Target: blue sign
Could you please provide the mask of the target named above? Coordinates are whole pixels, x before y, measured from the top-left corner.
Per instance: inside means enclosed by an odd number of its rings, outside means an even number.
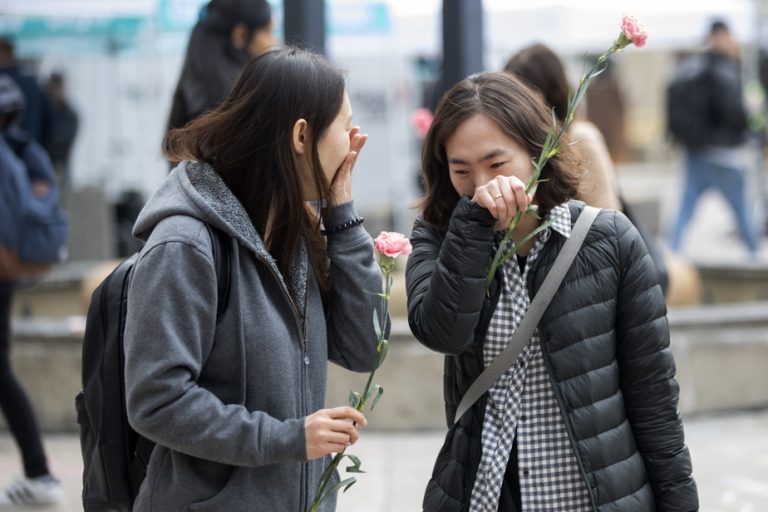
[[[41,17],[36,16],[28,17],[2,16],[0,20],[0,34],[18,39],[44,37],[61,37],[103,35],[108,35],[120,38],[129,37],[134,37],[145,22],[146,18],[136,17],[114,18],[75,18]]]
[[[355,36],[384,35],[389,33],[391,23],[388,8],[385,2],[361,2],[329,2],[326,8],[328,27],[328,36]]]

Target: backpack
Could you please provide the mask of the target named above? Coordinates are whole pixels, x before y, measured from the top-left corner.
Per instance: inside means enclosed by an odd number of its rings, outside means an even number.
[[[140,254],[136,253],[125,260],[103,280],[93,293],[87,315],[82,352],[82,391],[76,395],[75,405],[80,432],[81,450],[84,464],[82,501],[85,512],[104,512],[108,511],[129,512],[143,480],[154,444],[133,430],[128,421],[125,395],[123,339],[127,309],[127,298],[133,268]],[[228,235],[206,224],[213,244],[213,256],[217,280],[217,322],[227,307],[230,283],[230,263],[227,247]]]
[[[68,218],[59,205],[59,195],[55,180],[52,164],[42,148],[23,132],[17,131],[13,134],[3,134],[3,140],[13,153],[9,158],[16,157],[25,171],[20,175],[18,170],[7,168],[7,172],[17,172],[15,179],[30,182],[23,186],[19,185],[19,190],[30,190],[32,182],[37,180],[44,181],[51,187],[46,197],[41,198],[32,193],[2,200],[9,205],[14,205],[11,214],[13,221],[5,220],[13,231],[14,247],[8,247],[13,251],[17,276],[25,275],[24,265],[36,265],[40,268],[46,268],[67,258]],[[13,186],[0,192],[18,194]]]
[[[676,75],[667,87],[666,106],[668,132],[676,142],[689,149],[694,149],[710,146],[735,146],[744,142],[747,132],[747,114],[742,99],[742,93],[737,70],[729,65],[726,57],[708,54],[690,58],[681,65]]]
[[[680,71],[668,85],[666,97],[667,129],[674,140],[687,148],[693,148],[706,146],[712,142],[712,134],[716,129],[713,107],[715,92],[714,77],[705,59],[684,63]]]

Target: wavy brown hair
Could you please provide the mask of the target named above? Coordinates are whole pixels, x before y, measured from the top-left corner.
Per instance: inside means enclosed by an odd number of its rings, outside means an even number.
[[[291,262],[302,239],[307,242],[312,266],[322,290],[328,291],[328,274],[325,244],[320,232],[320,219],[307,205],[303,196],[302,178],[295,163],[292,142],[292,131],[296,121],[303,118],[307,121],[309,132],[311,177],[315,194],[321,204],[327,204],[330,186],[321,168],[317,145],[341,109],[345,88],[345,77],[323,57],[307,51],[288,47],[271,50],[251,61],[244,69],[236,85],[218,107],[192,121],[182,128],[170,131],[163,143],[164,154],[172,162],[187,160],[203,161],[210,164],[241,203],[284,276],[289,275]]]
[[[438,105],[433,121],[422,146],[422,171],[426,187],[426,195],[421,204],[424,219],[438,228],[447,229],[448,222],[459,199],[459,195],[451,184],[446,153],[446,142],[463,122],[475,115],[482,114],[495,121],[503,132],[525,148],[532,158],[539,156],[552,122],[551,116],[539,96],[517,79],[505,73],[489,72],[474,75],[458,83],[445,94]],[[580,172],[569,148],[564,147],[554,158],[550,159],[542,171],[541,178],[547,180],[539,185],[534,200],[543,215],[547,214],[552,208],[576,196]]]

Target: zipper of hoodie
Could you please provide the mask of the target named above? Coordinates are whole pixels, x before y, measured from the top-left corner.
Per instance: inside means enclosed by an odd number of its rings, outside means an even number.
[[[589,496],[593,511],[598,512],[597,499],[593,486],[590,481],[576,442],[573,427],[570,421],[566,406],[552,369],[550,355],[545,349],[544,339],[539,335],[541,350],[550,385],[554,393],[560,414],[566,429],[570,444],[574,454],[582,478],[585,484]],[[539,270],[541,258],[538,257],[529,271],[526,284],[529,292],[529,296],[533,299],[531,295],[533,279],[533,274]]]
[[[268,268],[279,284],[285,297],[290,305],[294,315],[295,324],[301,339],[302,351],[300,392],[301,394],[301,415],[305,418],[308,414],[308,406],[306,400],[306,374],[309,363],[308,346],[306,331],[306,317],[305,315],[303,322],[300,316],[297,308],[283,279],[270,263],[263,258],[259,258]],[[308,490],[308,462],[301,463],[300,484],[300,512],[307,510]],[[304,307],[306,316],[306,306],[308,291],[305,294]],[[308,290],[309,275],[307,273],[307,285],[304,290]]]
[[[309,406],[307,402],[307,397],[309,392],[308,387],[309,375],[308,375],[310,360],[308,353],[307,324],[307,308],[309,280],[309,273],[307,272],[305,287],[304,307],[302,327],[301,331],[303,346],[302,385],[302,392],[303,410],[304,416],[309,415]],[[304,496],[302,502],[302,511],[308,509],[309,491],[309,461],[302,464],[303,481],[302,492]]]

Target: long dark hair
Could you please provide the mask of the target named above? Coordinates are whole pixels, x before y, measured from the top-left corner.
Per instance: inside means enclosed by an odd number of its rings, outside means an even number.
[[[566,72],[563,63],[553,51],[543,44],[534,44],[521,50],[509,59],[504,69],[541,93],[545,103],[553,107],[556,115],[560,121],[564,121],[567,111],[569,95],[569,85]]]
[[[303,118],[308,122],[311,172],[315,195],[322,204],[327,204],[330,185],[323,172],[316,146],[341,109],[345,88],[345,77],[321,56],[294,48],[281,48],[269,51],[251,61],[244,69],[234,88],[217,108],[191,122],[183,128],[170,131],[164,142],[164,152],[171,162],[186,160],[205,161],[213,167],[243,206],[284,276],[289,275],[291,261],[302,239],[307,242],[314,271],[322,288],[327,289],[327,270],[325,246],[319,227],[320,219],[306,204],[303,194],[302,179],[295,164],[292,143],[292,132],[295,122]],[[267,233],[268,219],[271,223]]]
[[[457,84],[444,95],[439,104],[422,148],[422,170],[427,190],[422,204],[424,220],[444,230],[460,197],[451,184],[446,154],[446,142],[462,123],[476,114],[483,114],[494,120],[505,134],[523,146],[531,157],[538,157],[551,125],[552,120],[547,108],[536,94],[519,80],[505,73],[496,72],[473,75]],[[548,180],[538,186],[535,201],[544,215],[554,207],[576,196],[579,177],[579,171],[568,147],[564,147],[555,157],[549,160],[542,172],[541,178]]]

